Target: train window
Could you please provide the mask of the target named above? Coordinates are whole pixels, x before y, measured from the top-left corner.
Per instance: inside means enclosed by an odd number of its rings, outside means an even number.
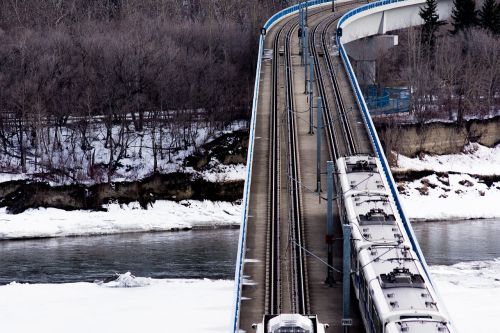
[[[351,248],[350,252],[351,256],[351,269],[356,270],[358,265],[357,260],[357,251],[354,242],[351,242]]]
[[[372,317],[374,328],[376,333],[378,333],[382,332],[382,325],[377,311],[374,304],[372,306]]]
[[[361,297],[364,299],[366,299],[366,282],[364,276],[363,270],[361,270],[360,273],[360,289]]]
[[[432,316],[428,315],[417,315],[413,316],[407,315],[402,315],[401,317],[400,315],[400,320],[411,319],[432,319]]]
[[[274,331],[276,333],[314,333],[299,327],[281,327]]]

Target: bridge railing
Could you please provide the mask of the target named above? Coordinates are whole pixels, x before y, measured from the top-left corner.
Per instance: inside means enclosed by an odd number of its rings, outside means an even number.
[[[376,153],[382,164],[384,174],[387,180],[399,214],[402,220],[405,229],[410,239],[413,249],[416,253],[422,265],[427,276],[433,285],[432,280],[428,271],[428,267],[418,242],[411,226],[403,210],[396,186],[388,163],[383,149],[361,90],[353,69],[342,42],[342,37],[337,35],[336,39],[340,55],[342,59],[357,100],[358,105],[361,110]],[[383,0],[358,7],[348,12],[342,16],[337,25],[337,30],[342,29],[347,19],[367,10],[395,3],[401,2],[406,0]]]
[[[285,17],[296,13],[301,9],[307,7],[309,8],[331,2],[331,0],[311,0],[287,8],[274,14],[263,26],[264,32],[260,37],[254,89],[250,127],[249,130],[249,141],[247,159],[247,171],[244,189],[242,222],[240,228],[240,234],[238,246],[237,258],[235,276],[235,291],[233,324],[232,329],[233,333],[237,333],[239,328],[240,310],[243,275],[243,265],[245,257],[248,211],[248,202],[251,182],[252,168],[255,135],[256,115],[257,110],[260,85],[263,50],[264,48],[265,32],[275,24]]]

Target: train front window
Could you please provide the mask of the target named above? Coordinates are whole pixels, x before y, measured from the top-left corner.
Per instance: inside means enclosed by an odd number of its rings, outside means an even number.
[[[302,328],[300,327],[280,327],[275,331],[273,332],[280,333],[314,333],[310,331]]]

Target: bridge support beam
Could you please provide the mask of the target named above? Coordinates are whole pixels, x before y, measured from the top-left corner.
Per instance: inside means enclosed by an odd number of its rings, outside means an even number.
[[[379,57],[393,47],[398,45],[398,35],[381,35],[379,36],[374,36],[361,39],[355,40],[344,45],[345,48],[350,57],[355,61],[354,65],[359,74],[358,79],[359,83],[363,85],[368,84],[374,84],[376,81],[376,62]]]

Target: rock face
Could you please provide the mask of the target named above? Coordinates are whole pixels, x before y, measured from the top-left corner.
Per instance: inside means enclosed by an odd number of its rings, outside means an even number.
[[[157,174],[139,181],[98,184],[90,186],[78,185],[51,186],[47,183],[23,181],[0,183],[0,207],[7,207],[7,212],[15,214],[20,213],[30,208],[51,207],[69,210],[83,209],[88,210],[101,210],[103,205],[112,202],[127,203],[138,201],[144,208],[156,200],[172,200],[177,201],[189,199],[200,200],[227,201],[235,201],[242,198],[244,181],[229,181],[217,183],[207,181],[199,177],[194,177],[190,174],[184,173],[173,173],[165,175]]]
[[[424,153],[440,155],[447,154],[459,153],[468,142],[477,142],[485,146],[492,147],[500,142],[500,116],[492,118],[485,120],[469,120],[459,127],[451,123],[438,122],[428,123],[423,125],[409,124],[390,125],[381,121],[376,121],[377,132],[384,145],[385,151],[395,151],[406,156],[412,157],[416,156],[420,153]]]

